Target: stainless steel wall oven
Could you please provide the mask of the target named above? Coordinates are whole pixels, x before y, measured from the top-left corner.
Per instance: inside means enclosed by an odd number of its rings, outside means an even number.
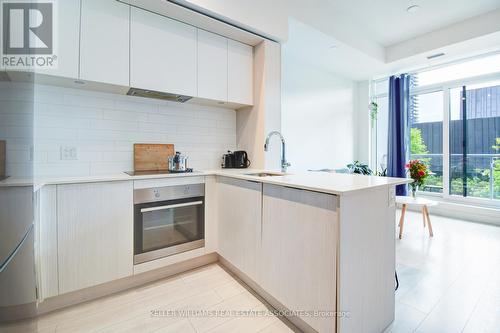
[[[189,184],[154,188],[138,189],[134,190],[134,264],[137,264],[197,248],[204,247],[204,184]]]

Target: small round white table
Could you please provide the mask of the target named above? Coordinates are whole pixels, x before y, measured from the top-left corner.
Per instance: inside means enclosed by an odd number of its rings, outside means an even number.
[[[433,237],[433,233],[431,221],[429,216],[428,207],[437,205],[438,203],[434,201],[427,199],[418,197],[416,198],[404,196],[396,196],[396,203],[401,204],[402,206],[402,210],[401,217],[399,223],[399,239],[401,239],[403,231],[404,223],[404,219],[406,211],[407,206],[414,206],[421,209],[423,218],[423,225],[424,229],[428,224],[429,233],[430,237]]]

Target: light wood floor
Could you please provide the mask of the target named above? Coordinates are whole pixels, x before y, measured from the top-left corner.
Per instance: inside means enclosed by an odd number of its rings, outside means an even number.
[[[500,332],[500,228],[433,216],[434,238],[430,240],[427,231],[423,229],[421,214],[407,212],[403,240],[397,240],[397,269],[401,285],[396,294],[396,320],[385,333],[426,332],[452,333],[457,332]],[[293,331],[277,318],[272,316],[228,316],[208,317],[186,316],[151,316],[151,310],[212,310],[212,314],[217,310],[266,310],[265,306],[216,263],[181,275],[118,294],[65,309],[33,320],[0,327],[0,332],[20,332],[24,333],[39,332],[250,332],[291,332]]]
[[[423,229],[422,217],[420,213],[407,212],[405,221],[403,238],[396,240],[397,270],[401,286],[396,293],[396,320],[386,332],[432,332],[441,333],[467,332],[500,333],[500,227],[456,220],[430,215],[434,231],[434,237],[430,240],[427,229]]]
[[[217,264],[212,264],[177,276],[159,281],[152,284],[72,307],[42,316],[35,320],[15,323],[8,326],[0,326],[0,333],[22,333],[41,332],[45,333],[64,332],[72,333],[83,332],[109,333],[122,332],[153,332],[157,333],[176,332],[259,332],[263,333],[294,332],[275,316],[261,315],[268,311],[264,304]],[[248,311],[251,310],[258,311],[259,316],[249,316],[227,313],[223,311]],[[211,312],[202,316],[180,314],[187,310],[206,310]],[[180,311],[172,316],[161,312],[167,310]],[[152,315],[152,311],[157,311],[157,315]]]

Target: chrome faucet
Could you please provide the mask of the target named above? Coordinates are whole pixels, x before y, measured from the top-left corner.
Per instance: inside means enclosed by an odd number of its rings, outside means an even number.
[[[278,135],[280,137],[281,143],[281,172],[286,173],[287,169],[291,164],[290,163],[286,161],[285,146],[285,140],[283,136],[280,132],[276,131],[272,131],[267,135],[264,146],[264,151],[268,152],[269,142],[270,138],[274,135]]]

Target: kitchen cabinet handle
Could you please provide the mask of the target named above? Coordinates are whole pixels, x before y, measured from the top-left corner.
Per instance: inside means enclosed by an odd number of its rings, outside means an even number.
[[[164,210],[169,209],[183,207],[198,205],[204,204],[203,203],[203,201],[196,201],[192,202],[176,204],[161,206],[145,208],[143,208],[139,211],[142,213],[154,211]]]

